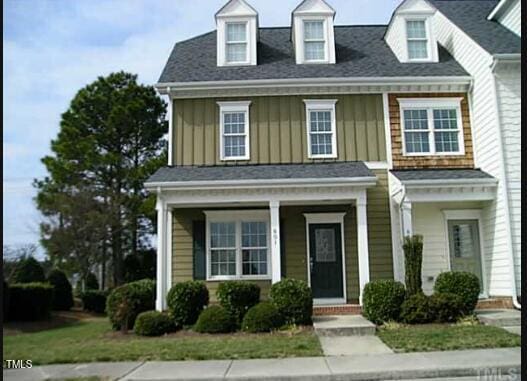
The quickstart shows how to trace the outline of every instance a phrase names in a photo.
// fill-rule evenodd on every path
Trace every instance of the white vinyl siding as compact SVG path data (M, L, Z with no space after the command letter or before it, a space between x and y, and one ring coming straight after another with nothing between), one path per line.
M498 18L498 22L511 31L521 37L521 0L515 0L513 4Z
M502 159L501 148L497 138L499 122L494 105L495 100L494 93L493 74L490 68L492 64L492 57L442 14L439 10L433 18L434 26L438 42L447 49L474 79L471 95L472 132L475 161L475 165L498 179L498 188L495 200L486 204L482 214L483 223L484 250L488 255L488 270L487 277L489 284L489 295L494 296L506 296L511 295L511 278L506 224L509 217L506 212L505 201L501 187L503 183L501 172Z

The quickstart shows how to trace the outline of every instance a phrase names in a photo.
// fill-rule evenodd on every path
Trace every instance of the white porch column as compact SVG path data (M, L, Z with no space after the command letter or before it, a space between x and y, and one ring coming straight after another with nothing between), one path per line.
M403 239L407 236L412 236L413 234L412 219L412 206L411 202L407 201L403 201L401 205L402 223Z
M279 205L279 201L270 201L269 205L270 209L271 231L271 257L272 279L272 284L279 282L281 279L281 261L280 224Z
M357 200L356 203L357 220L358 254L359 276L359 304L362 305L363 292L364 286L368 283L370 278L369 261L368 238L367 206L366 195L366 190Z
M167 267L167 230L168 212L167 207L162 198L158 195L156 204L157 216L157 253L156 276L156 302L155 304L156 310L161 311L166 308L166 297L167 289L166 291Z

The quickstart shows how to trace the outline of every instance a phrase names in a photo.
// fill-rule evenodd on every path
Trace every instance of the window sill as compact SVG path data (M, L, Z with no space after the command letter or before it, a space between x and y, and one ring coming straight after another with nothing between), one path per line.
M247 275L243 276L220 276L208 277L205 281L214 282L222 281L235 280L258 280L267 281L265 280L271 281L272 279L270 275L252 276Z
M463 156L466 154L463 152L456 152L454 153L403 153L403 157L458 157Z

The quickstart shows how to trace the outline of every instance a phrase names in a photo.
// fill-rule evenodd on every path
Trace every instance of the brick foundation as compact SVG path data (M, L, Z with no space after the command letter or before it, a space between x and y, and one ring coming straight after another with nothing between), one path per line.
M313 315L317 316L324 315L356 315L361 314L362 309L361 309L360 305L352 304L346 304L348 305L328 306L313 306Z
M511 297L497 297L493 298L479 300L477 304L476 309L512 309L514 308Z

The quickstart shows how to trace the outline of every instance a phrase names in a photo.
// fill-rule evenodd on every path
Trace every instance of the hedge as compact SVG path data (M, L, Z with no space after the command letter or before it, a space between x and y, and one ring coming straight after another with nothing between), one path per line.
M31 257L27 257L19 260L20 261L16 264L12 274L9 280L12 284L19 283L46 282L44 271L41 265L35 258Z
M286 278L272 285L270 291L270 300L275 305L287 324L302 324L307 325L312 324L311 315L312 317L312 294L311 290L305 281L290 278Z
M256 333L257 332L267 332L279 328L283 323L283 318L274 304L268 302L262 302L249 309L245 315L241 327L244 331Z
M244 281L227 281L219 284L216 294L219 304L229 312L234 319L238 326L242 320L248 310L259 302L260 298L260 287L256 284Z
M9 320L31 321L44 319L49 316L52 306L54 290L53 286L47 283L34 282L30 283L11 284L9 290L10 294L9 315Z
M442 272L437 278L434 287L434 291L438 293L450 293L458 295L461 299L461 310L464 315L469 315L473 313L477 304L480 292L480 283L478 277L474 274L467 272Z
M434 313L431 308L429 297L421 293L417 293L407 298L403 303L401 307L400 319L405 323L410 324L422 324L431 322L436 319Z
M400 319L399 318L401 306L404 300L406 291L402 283L392 280L376 280L366 284L363 291L363 315L375 324L381 324L388 321Z
M174 325L172 319L165 313L157 311L147 311L139 314L136 319L134 326L134 331L137 335L146 336L158 336L163 335L170 332L174 330Z
M48 282L54 287L53 310L70 310L73 305L73 300L72 289L71 285L66 276L61 270L55 269L50 272L48 276Z
M177 284L171 288L167 295L167 301L168 309L176 325L180 327L194 324L197 320L204 307L208 305L209 301L209 293L204 282L200 281L185 281Z
M236 324L231 314L224 308L218 305L213 305L203 310L200 315L194 327L195 332L208 333L226 333L234 331Z
M142 312L154 309L155 299L155 281L148 279L128 283L118 287L111 291L106 303L106 311L112 324L113 329L132 329L134 325L137 315Z
M80 297L84 310L97 313L105 313L107 298L110 291L96 290L88 290L80 293Z
M403 247L405 259L405 283L407 296L411 296L417 294L422 294L422 269L423 237L420 235L414 235L412 236L406 236L404 239Z

